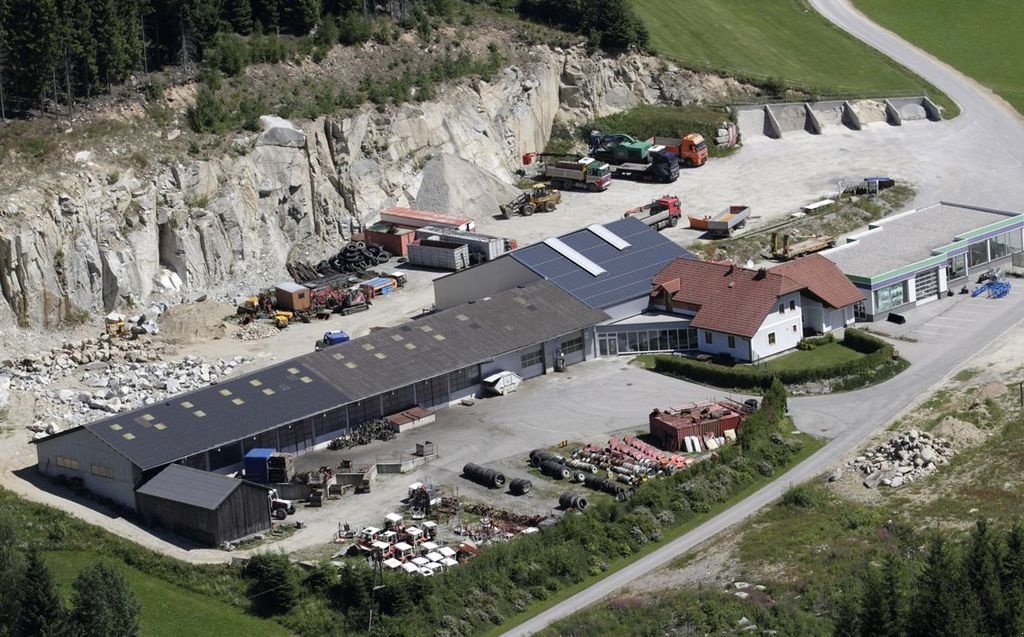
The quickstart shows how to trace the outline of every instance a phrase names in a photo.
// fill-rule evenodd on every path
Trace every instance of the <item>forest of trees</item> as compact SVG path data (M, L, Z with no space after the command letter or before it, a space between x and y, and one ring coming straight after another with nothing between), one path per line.
M330 30L325 39L351 45L369 37L362 15L383 8L387 16L397 19L411 15L451 15L456 0L391 0L381 3L364 0L0 0L0 120L51 106L71 111L76 101L106 91L137 73L145 73L171 65L191 66L215 53L215 67L238 70L250 61L276 62L283 59L279 35L306 36L323 24ZM553 0L471 0L584 35L593 45L615 52L633 45L646 46L647 32L625 0L599 0L592 2ZM239 36L249 39L249 56L240 56Z
M1017 524L1005 531L995 531L986 521L980 520L965 544L953 544L937 533L930 539L922 560L894 553L887 556L880 568L866 568L853 575L855 582L841 600L835 621L837 635L848 637L956 637L964 636L1007 637L1024 635L1024 526Z

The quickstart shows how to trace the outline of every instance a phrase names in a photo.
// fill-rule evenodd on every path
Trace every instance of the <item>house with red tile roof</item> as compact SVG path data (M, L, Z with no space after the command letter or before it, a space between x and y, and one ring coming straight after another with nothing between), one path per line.
M794 348L805 335L823 334L854 322L853 305L863 300L863 295L832 262L816 254L769 269L748 269L736 265L677 258L659 272L652 281L649 310L688 320L688 328L695 333L696 349L709 354L726 355L740 361L756 361Z

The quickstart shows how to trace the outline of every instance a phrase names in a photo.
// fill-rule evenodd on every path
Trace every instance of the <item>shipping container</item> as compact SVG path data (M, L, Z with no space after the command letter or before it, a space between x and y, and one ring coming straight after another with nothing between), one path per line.
M256 482L265 483L268 481L268 466L267 462L270 456L274 454L275 450L271 448L253 448L245 455L243 465L244 474L246 479Z
M467 246L445 241L419 240L409 245L409 264L441 269L458 271L470 266L469 251Z

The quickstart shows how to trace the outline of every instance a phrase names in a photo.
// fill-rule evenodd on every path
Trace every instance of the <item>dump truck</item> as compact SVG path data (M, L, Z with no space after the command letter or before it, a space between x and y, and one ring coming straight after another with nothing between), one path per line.
M790 243L791 236L774 232L771 235L771 247L770 258L782 260L789 260L794 259L834 247L836 239L830 236L817 236L794 243Z
M662 146L668 151L676 155L680 164L684 167L696 167L703 166L708 160L708 149L703 136L697 133L690 133L682 138L666 137L652 137L646 141L653 146Z
M708 235L718 237L726 237L731 236L734 230L743 226L746 222L750 215L750 207L741 205L730 206L724 211L715 215L706 215L698 217L688 216L689 228L705 231Z
M563 159L545 163L541 173L548 181L552 187L563 190L576 188L596 192L603 191L607 189L611 181L611 170L608 164L590 157L580 157L576 159ZM546 156L549 154L541 154L538 156Z
M647 225L659 230L665 227L676 227L682 215L680 201L678 197L670 195L665 195L647 204L626 211L623 217L636 217Z
M529 216L538 211L553 212L561 202L561 194L559 190L550 187L544 183L538 183L518 196L509 203L499 207L504 219L509 219L514 214Z
M644 141L639 141L626 134L605 134L598 131L593 131L590 139L591 155L595 158L608 163L613 174L623 176L664 183L674 182L679 176L679 164L678 157L663 146Z

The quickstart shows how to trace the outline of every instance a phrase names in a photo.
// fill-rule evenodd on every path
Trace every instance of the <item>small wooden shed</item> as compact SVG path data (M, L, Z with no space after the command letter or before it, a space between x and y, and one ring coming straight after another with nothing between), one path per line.
M147 524L166 528L184 537L212 546L216 546L258 533L267 532L271 527L271 513L268 489L257 484L172 463L135 491L136 510Z
M300 284L289 282L285 282L277 285L275 289L275 296L278 309L294 311L304 311L310 309L311 303L310 289Z

